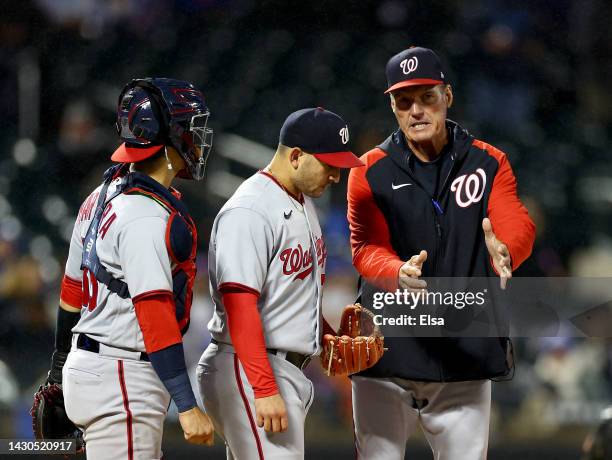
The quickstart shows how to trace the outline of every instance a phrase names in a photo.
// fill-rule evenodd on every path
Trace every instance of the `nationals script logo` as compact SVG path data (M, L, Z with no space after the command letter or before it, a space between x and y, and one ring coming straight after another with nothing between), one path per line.
M349 133L348 126L344 126L339 132L340 137L343 144L347 144L349 140Z
M300 243L296 248L289 248L285 249L280 253L279 257L283 264L283 274L289 276L294 275L293 280L299 279L304 280L313 270L312 250L303 248ZM322 236L316 239L316 246L317 262L319 266L323 266L327 257L327 252Z
M483 196L486 184L486 174L482 168L478 168L475 173L467 174L458 177L451 183L451 191L455 193L455 197L457 204L461 207L467 207L474 203L479 202Z
M418 66L418 60L416 56L414 56L408 59L409 58L407 58L400 62L400 66L402 70L403 73L407 75L416 70Z

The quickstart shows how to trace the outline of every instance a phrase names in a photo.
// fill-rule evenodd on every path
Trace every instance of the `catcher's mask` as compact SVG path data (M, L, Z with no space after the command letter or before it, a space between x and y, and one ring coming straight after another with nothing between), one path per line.
M204 177L207 160L212 148L213 130L207 126L210 113L202 93L189 82L165 78L147 78L134 80L126 85L119 96L117 114L116 129L123 143L111 157L113 161L124 162L138 162L155 155L166 145L174 147L186 163L186 168L178 173L178 177L200 180Z

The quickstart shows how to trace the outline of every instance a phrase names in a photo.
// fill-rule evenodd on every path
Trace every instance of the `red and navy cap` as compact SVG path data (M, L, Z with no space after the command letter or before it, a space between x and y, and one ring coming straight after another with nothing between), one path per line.
M298 110L289 115L281 128L279 139L279 143L288 147L297 147L307 153L311 154L321 161L331 166L342 168L351 168L365 165L348 149L349 131L347 123L338 115L321 107Z
M409 86L446 84L447 80L444 73L439 59L435 52L428 48L416 47L411 47L391 57L387 63L386 68L386 73L388 88L385 93Z

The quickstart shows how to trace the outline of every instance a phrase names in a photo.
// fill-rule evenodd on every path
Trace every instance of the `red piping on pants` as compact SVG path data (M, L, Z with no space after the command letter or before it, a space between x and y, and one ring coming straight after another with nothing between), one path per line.
M244 391L242 381L240 376L239 361L237 355L234 355L234 366L236 381L248 416L252 431L256 440L257 448L260 460L264 460L264 457L260 439L259 438L257 430L250 408L249 402Z
M123 400L124 407L126 411L127 417L126 421L127 427L128 454L128 460L133 460L134 457L133 452L133 444L132 421L132 415L131 411L129 407L129 403L127 391L124 376L123 361L119 359L118 364L118 370L119 378Z

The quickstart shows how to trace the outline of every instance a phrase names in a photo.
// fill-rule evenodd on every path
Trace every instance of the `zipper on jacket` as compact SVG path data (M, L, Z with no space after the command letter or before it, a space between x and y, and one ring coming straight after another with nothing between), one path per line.
M456 160L456 156L455 152L450 152L450 160L451 162L450 167L446 176L441 186L438 191L438 193L434 200L436 200L443 194L445 190L449 180L452 175L457 164ZM436 203L437 205L437 200Z
M438 201L432 197L431 200L434 210L434 223L436 234L435 242L434 247L433 262L433 273L437 273L438 265L439 253L439 249L442 242L442 230L438 215L444 215L444 212Z
M441 185L434 196L430 196L434 211L434 224L437 238L435 239L433 261L434 273L437 273L438 267L439 266L440 250L442 243L442 229L439 217L440 216L444 215L444 211L439 202L439 200L445 191L450 179L452 176L457 165L455 152L453 151L447 153L450 157L450 165L447 173Z
M429 197L433 207L434 228L436 237L434 238L433 257L432 256L433 264L433 273L437 273L439 262L438 263L439 255L439 248L442 242L442 229L439 216L444 215L444 211L438 200L439 194L435 197L431 195L417 178L410 172L408 172L409 177L413 180L414 184L424 192ZM444 181L442 189L444 188L449 178L453 168L451 168Z
M419 180L415 176L410 169L404 166L399 165L408 175L413 180L414 184L422 190L430 199L433 206L434 218L434 229L436 233L436 238L434 239L433 258L433 273L437 273L439 263L440 251L439 249L442 243L442 229L439 216L444 215L444 211L438 200L442 196L446 189L450 179L453 175L457 167L457 153L453 151L449 152L451 164L442 184L435 196L431 195Z

